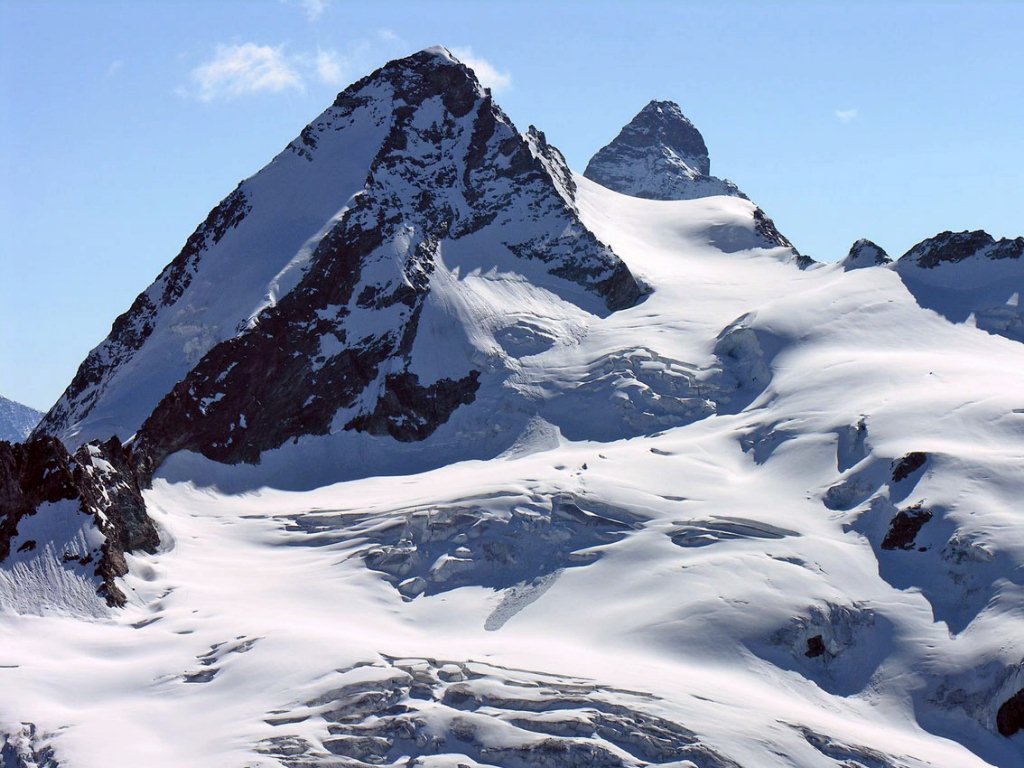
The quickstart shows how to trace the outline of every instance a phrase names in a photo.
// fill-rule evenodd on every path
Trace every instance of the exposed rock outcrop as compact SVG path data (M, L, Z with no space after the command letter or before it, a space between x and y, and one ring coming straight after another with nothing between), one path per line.
M932 519L932 512L918 504L899 511L892 521L884 539L881 544L882 550L893 550L897 549L908 550L913 549L915 545L915 538L925 523Z
M131 452L114 437L102 444L85 444L71 455L57 438L43 436L21 444L0 443L0 565L24 553L33 557L56 557L61 566L82 570L94 579L97 592L111 606L123 605L125 598L115 580L128 572L125 553L139 550L154 552L160 538L145 509L140 488L148 479L139 477ZM79 527L94 529L100 536L81 536L73 546L62 546L59 553L52 546L68 533L40 520L37 528L45 535L53 537L53 541L38 540L25 533L26 518L56 514L50 511L63 502L75 504L82 517Z

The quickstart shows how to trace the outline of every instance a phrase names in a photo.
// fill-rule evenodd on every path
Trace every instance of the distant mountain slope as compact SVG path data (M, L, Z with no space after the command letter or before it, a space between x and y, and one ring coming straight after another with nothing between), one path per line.
M11 442L19 442L27 438L43 416L42 412L0 396L0 440L5 440Z

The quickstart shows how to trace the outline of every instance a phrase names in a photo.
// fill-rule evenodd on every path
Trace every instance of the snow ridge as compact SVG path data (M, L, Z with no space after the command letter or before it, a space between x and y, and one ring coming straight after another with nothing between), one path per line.
M947 231L925 240L913 247L892 266L921 306L936 311L952 322L969 324L986 331L1024 343L1024 312L1020 300L1024 287L1024 237L996 240L984 231L960 232L956 233Z

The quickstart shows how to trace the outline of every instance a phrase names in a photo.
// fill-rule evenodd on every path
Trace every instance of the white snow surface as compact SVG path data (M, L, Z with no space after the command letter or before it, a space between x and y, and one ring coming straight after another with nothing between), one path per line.
M414 358L420 376L431 380L453 356L473 356L509 373L420 446L397 450L384 438L331 436L304 439L268 454L258 467L224 467L188 454L173 457L145 497L164 538L158 554L129 557L128 608L103 616L36 610L6 601L0 622L0 733L17 733L27 722L68 768L327 765L332 751L370 749L365 736L393 716L361 718L347 690L398 690L417 674L429 676L432 695L401 699L439 750L418 765L554 765L973 768L1024 765L1024 734L1008 740L994 732L997 707L1024 685L1024 528L1024 346L921 309L893 270L796 269L786 249L756 249L751 203L733 196L666 202L626 197L576 176L576 203L586 225L654 289L645 302L601 318L512 276L448 264L436 271ZM676 723L722 762L690 753L657 758L593 725L613 707ZM918 503L933 512L909 550L879 548L893 514ZM928 454L924 467L896 483L891 463L914 450ZM379 765L410 765L411 740L386 751ZM480 448L489 431L517 426L518 439ZM335 481L350 449L365 463L348 481ZM570 741L560 760L543 751L543 733ZM594 744L621 762L569 757ZM454 314L471 336L444 336ZM818 635L826 652L809 658L807 642ZM312 762L294 762L288 744ZM589 691L585 706L570 691Z

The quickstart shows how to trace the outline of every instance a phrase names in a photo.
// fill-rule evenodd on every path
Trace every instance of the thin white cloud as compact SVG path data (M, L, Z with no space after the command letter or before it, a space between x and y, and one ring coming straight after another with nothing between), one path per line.
M307 14L307 18L311 21L315 21L322 15L329 5L329 0L302 0L302 5Z
M105 77L109 78L112 77L123 67L124 63L122 60L115 60L110 63L105 73Z
M305 11L307 18L310 22L315 22L321 17L329 5L329 0L280 0L286 4L299 6Z
M849 109L845 110L836 110L834 114L839 121L843 123L849 123L858 117L858 109Z
M286 51L284 46L261 45L253 42L218 45L212 56L192 69L188 76L188 82L177 87L175 93L185 99L196 99L207 103L262 93L300 92L319 83L335 88L342 87L362 73L377 68L388 59L405 52L408 44L392 30L381 29L373 37L352 39L341 48L318 48L314 51Z
M507 71L500 71L484 58L474 55L471 47L462 47L460 48L452 48L451 52L461 61L473 70L481 84L495 92L500 92L512 86L512 75Z
M336 51L330 50L318 50L315 61L315 67L317 75L322 82L332 86L340 86L346 81L345 69L339 56Z
M223 98L229 99L262 92L280 92L288 90L302 90L304 86L303 78L281 48L249 42L241 44L218 46L212 59L194 68L190 75L195 90L186 90L201 101L208 102Z

